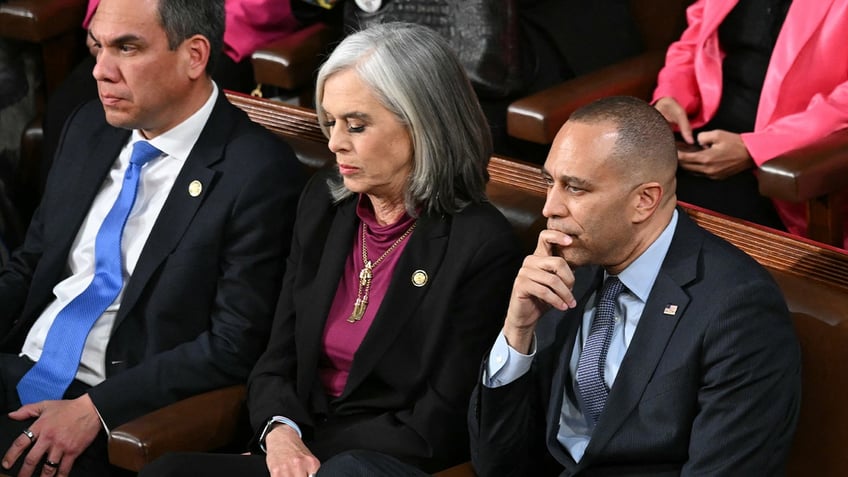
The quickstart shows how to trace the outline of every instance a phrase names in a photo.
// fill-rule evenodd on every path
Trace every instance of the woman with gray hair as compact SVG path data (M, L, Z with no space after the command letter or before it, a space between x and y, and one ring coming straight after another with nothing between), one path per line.
M499 329L520 259L518 246L507 220L486 200L485 189L491 142L486 121L463 69L442 38L424 27L394 22L352 34L339 45L319 71L316 92L317 114L337 160L335 168L315 174L301 196L294 236L270 342L249 379L248 407L255 434L250 456L184 454L167 456L147 469L142 475L271 475L275 476L352 475L424 475L468 460L466 417L469 395L476 382L480 360Z

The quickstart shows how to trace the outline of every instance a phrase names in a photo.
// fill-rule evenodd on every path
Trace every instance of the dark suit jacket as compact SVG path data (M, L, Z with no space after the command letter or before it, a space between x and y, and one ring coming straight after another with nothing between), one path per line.
M399 260L385 298L354 359L346 386L340 398L329 400L318 377L324 325L359 224L355 197L333 205L326 183L327 175L320 173L307 186L299 206L294 237L268 350L263 354L249 380L248 405L253 426L259 433L272 415L284 415L296 421L303 431L305 442L320 460L349 449L371 449L387 453L428 470L437 470L467 460L468 446L465 416L480 359L501 325L513 280L519 265L519 248L509 223L490 203L470 205L454 216L422 215ZM424 270L430 278L425 287L415 287L410 279L416 270Z
M798 414L800 394L800 350L781 292L766 271L744 253L700 228L681 211L673 240L583 459L578 465L556 439L564 387L573 385L568 365L586 300L600 282L601 271L597 266L578 270L575 291L579 307L567 312L551 311L542 317L537 330L537 354L530 373L503 387L491 389L478 385L469 415L473 464L481 476L563 475L782 475ZM676 312L665 312L668 305L677 305Z
M244 381L266 341L301 183L301 168L291 149L230 104L220 92L212 113L179 174L144 247L132 277L128 281L106 353L107 380L88 391L105 422L111 427L198 392ZM18 353L27 332L53 296L52 288L67 275L68 252L98 190L131 131L108 126L98 100L84 105L68 120L43 198L22 245L0 276L0 328L4 351ZM200 196L192 198L187 191L190 183L197 179L204 185Z

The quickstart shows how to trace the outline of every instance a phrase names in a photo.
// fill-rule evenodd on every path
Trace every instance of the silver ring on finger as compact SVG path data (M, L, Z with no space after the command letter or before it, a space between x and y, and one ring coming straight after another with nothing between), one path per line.
M24 435L29 439L32 444L36 441L36 437L32 431L28 428L25 428L21 431L23 435Z
M52 468L56 469L60 466L60 462L54 462L50 460L45 460L44 465Z

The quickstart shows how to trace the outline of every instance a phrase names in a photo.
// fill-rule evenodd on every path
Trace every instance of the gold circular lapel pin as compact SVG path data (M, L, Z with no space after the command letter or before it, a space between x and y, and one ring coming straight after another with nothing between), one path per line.
M416 270L412 275L411 280L414 286L418 287L422 287L427 284L429 278L426 272L422 270Z
M193 180L188 187L188 191L191 197L198 197L202 192L202 183L198 180Z

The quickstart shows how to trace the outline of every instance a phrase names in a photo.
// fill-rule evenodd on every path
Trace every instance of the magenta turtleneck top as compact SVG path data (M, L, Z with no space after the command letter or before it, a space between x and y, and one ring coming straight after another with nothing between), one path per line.
M366 241L369 260L373 263L399 238L411 227L416 220L405 213L397 222L383 227L377 223L371 202L365 195L361 195L356 210L361 223L356 229L356 236L353 247L349 254L324 328L322 357L319 366L319 375L326 392L334 398L342 394L357 350L363 341L368 330L373 323L387 290L397 263L412 234L399 243L397 247L372 270L372 278L370 290L368 294L368 305L360 321L353 323L347 321L354 308L359 286L359 274L364 266L362 255L362 226L367 224ZM380 319L392 319L385 316Z

